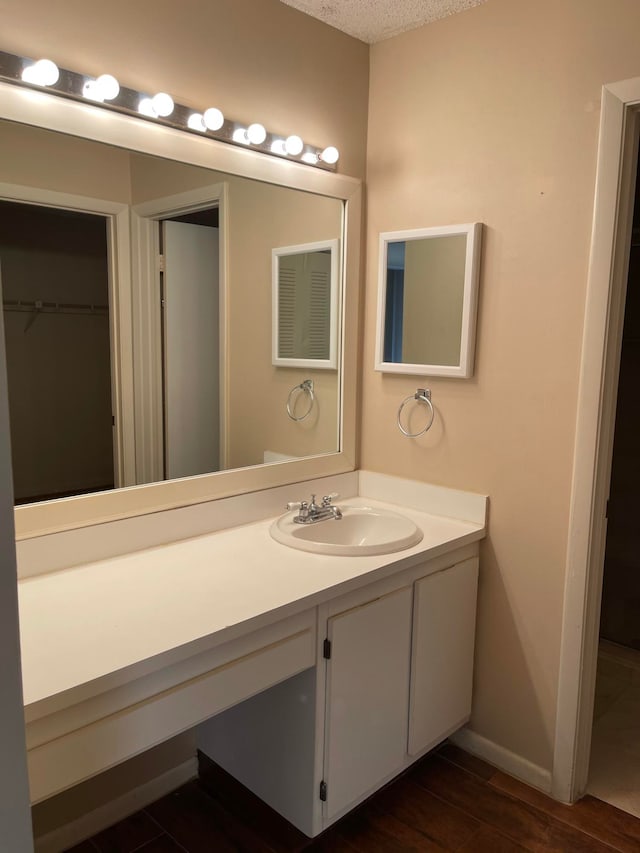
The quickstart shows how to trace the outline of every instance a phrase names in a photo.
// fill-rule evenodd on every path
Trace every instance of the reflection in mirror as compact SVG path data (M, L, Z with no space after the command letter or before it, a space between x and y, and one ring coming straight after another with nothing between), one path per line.
M336 369L337 363L338 263L338 240L278 248L273 249L273 319L273 365L289 367L308 367Z
M282 372L271 363L272 247L320 242L337 247L342 236L343 204L341 200L167 160L7 121L0 123L0 254L7 347L14 478L19 503L261 464L272 459L295 459L339 451L339 377L318 365ZM314 417L297 424L287 416L287 399L292 385L313 378L317 404ZM340 289L336 274L334 295L337 303Z
M467 377L472 375L481 224L469 224L381 234L376 363L377 371Z

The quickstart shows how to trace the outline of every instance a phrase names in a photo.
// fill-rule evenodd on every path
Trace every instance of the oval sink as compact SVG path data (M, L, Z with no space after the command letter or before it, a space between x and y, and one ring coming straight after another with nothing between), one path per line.
M323 554L349 556L386 554L405 549L417 544L423 539L423 532L415 523L405 516L386 510L369 507L342 505L342 519L330 519L306 524L294 523L295 513L288 513L275 520L269 529L272 538L284 545L301 550Z

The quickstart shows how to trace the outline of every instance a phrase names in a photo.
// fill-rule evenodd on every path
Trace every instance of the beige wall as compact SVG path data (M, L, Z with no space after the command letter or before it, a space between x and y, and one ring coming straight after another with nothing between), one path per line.
M129 171L129 152L115 147L92 142L67 135L24 126L8 121L0 121L0 182L50 190L126 204L131 201L131 183Z
M31 57L47 56L63 67L89 74L112 73L126 86L147 92L169 91L177 102L196 107L218 106L230 118L244 122L259 121L275 133L299 133L308 142L319 146L335 144L341 152L340 172L362 178L365 166L368 72L368 46L276 0L113 0L87 8L85 0L64 0L54 3L43 0L2 0L0 7L2 22L2 50Z
M601 84L640 75L640 5L634 0L495 0L372 47L368 165L369 205L362 467L490 494L489 534L482 556L473 730L547 769L552 761L576 401L594 187ZM394 426L398 402L418 385L417 378L379 375L373 371L378 232L474 221L486 222L481 273L476 371L473 380L429 379L438 418L428 437L406 440Z

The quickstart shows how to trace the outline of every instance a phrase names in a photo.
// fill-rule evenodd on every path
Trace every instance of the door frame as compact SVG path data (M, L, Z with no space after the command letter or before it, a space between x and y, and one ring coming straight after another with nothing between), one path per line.
M609 495L617 394L632 223L640 122L640 77L603 86L596 186L580 374L570 513L552 781L552 795L557 799L572 803L585 793L588 777L596 675L606 533L606 506Z
M133 348L131 317L130 220L128 205L111 201L40 188L0 182L0 200L70 210L77 212L104 216L107 222L107 250L112 406L114 418L113 447L114 488L135 485L135 458Z
M220 182L134 205L131 212L132 236L132 255L137 286L133 304L133 320L135 331L135 345L134 360L135 374L136 470L138 483L153 483L164 479L162 340L162 322L160 306L160 290L159 239L157 223L161 220L214 207L219 209L219 351L220 425L220 467L225 469L228 456L227 402L228 398L228 367L226 353L228 330L227 321L228 289L228 183Z

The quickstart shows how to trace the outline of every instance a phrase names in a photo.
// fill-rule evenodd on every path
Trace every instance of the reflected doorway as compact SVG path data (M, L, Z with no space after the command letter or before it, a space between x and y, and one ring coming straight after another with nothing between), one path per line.
M28 203L0 201L0 264L7 357L14 492L17 505L113 488L118 485L114 455L109 287L108 217Z
M160 266L161 285L163 362L164 478L169 479L191 476L220 470L220 442L219 229L219 210L215 207L164 219L159 222L159 239L162 262Z

